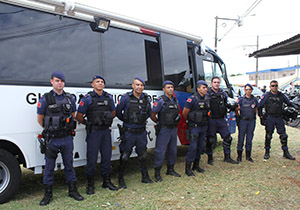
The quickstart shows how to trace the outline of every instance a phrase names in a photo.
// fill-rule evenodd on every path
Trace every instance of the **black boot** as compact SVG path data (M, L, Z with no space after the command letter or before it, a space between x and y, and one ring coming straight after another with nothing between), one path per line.
M224 158L224 162L227 162L233 164L237 164L240 162L235 161L231 158L230 153L226 154L225 152L224 156L225 156Z
M242 162L242 151L237 150L237 154L238 154L237 160L238 162Z
M84 198L79 194L77 190L76 183L75 181L72 181L68 183L69 187L69 194L68 192L69 197L71 197L78 201L82 201Z
M195 176L195 175L191 169L192 162L186 162L186 164L185 173L189 176Z
M210 154L208 156L208 162L206 162L210 165L213 165L213 156L214 155Z
M142 183L152 183L154 182L150 179L147 168L146 169L142 169L141 171L142 175Z
M93 194L94 194L94 177L88 176L87 178L88 184L87 185L86 194L90 195Z
M177 177L181 177L181 175L179 173L175 172L174 167L174 165L167 165L167 170L166 175L169 175Z
M52 199L52 185L44 185L44 196L42 200L40 202L40 206L44 206L48 204L49 204Z
M124 177L125 173L125 168L126 170L128 160L122 159L122 155L121 154L120 161L118 176L118 181L119 189L126 189L127 187L125 183ZM130 156L129 154L128 157Z
M158 182L162 182L162 179L160 173L161 167L154 168L155 170L155 175L154 178L155 176L155 181Z
M249 162L254 162L254 161L251 157L251 149L250 151L246 151L246 160L251 161Z
M102 188L108 188L108 189L113 191L117 191L118 189L111 181L110 174L101 175L103 176L103 181Z
M265 149L265 152L264 159L269 159L270 157L270 149Z
M201 173L205 172L205 170L199 167L201 166L199 166L200 160L199 159L195 159L193 165L192 170L196 170L197 172Z
M127 187L125 183L124 176L125 175L120 175L120 172L118 176L118 181L119 189L123 188L121 189L126 189Z
M296 158L291 155L288 150L283 150L284 154L283 152L283 157L285 157L287 159L291 160L295 160Z

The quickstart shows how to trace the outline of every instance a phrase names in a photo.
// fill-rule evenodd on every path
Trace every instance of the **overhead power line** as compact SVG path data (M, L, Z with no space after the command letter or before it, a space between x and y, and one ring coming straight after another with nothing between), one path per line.
M236 21L233 25L223 36L220 40L221 40L226 36L227 36L229 32L233 30L233 28L239 24L240 24L241 21L243 21L243 19L249 15L258 5L259 4L263 1L261 0L256 0L245 12L242 16L239 17L238 21Z

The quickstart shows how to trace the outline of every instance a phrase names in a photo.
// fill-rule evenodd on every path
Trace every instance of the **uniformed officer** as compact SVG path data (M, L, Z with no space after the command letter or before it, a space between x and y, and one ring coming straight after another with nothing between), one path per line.
M227 101L228 96L220 87L220 77L213 77L211 81L211 88L209 88L208 93L210 97L211 118L209 122L207 134L207 144L208 164L213 165L213 145L216 141L216 133L220 134L223 140L224 162L235 164L239 164L230 157L231 151L231 146L232 138L229 131L226 120L224 118L227 112L227 108L232 108Z
M132 86L133 90L130 92L128 92L122 96L117 106L116 110L116 114L119 119L123 122L123 128L125 132L125 135L119 146L121 155L120 156L119 175L118 177L119 187L125 189L127 188L124 178L125 169L126 169L128 160L132 152L133 147L135 146L136 154L137 152L139 162L140 170L142 174L142 183L153 183L149 176L146 163L147 151L147 143L146 120L150 117L151 113L151 108L150 99L147 94L143 92L145 84L144 80L140 77L136 77L133 81Z
M254 162L252 158L251 159L252 144L252 140L253 138L256 121L256 116L258 100L252 95L253 88L251 84L246 84L244 88L245 94L244 96L239 97L238 102L238 107L236 111L236 116L237 120L239 117L239 123L238 128L239 132L238 136L237 153L238 154L237 161L240 162L242 161L242 155L245 136L246 136L246 146L245 144L246 152L246 160L251 161L249 162Z
M93 76L91 84L94 90L90 92L82 98L79 104L77 113L76 118L79 122L86 125L87 136L86 140L87 144L87 162L86 173L88 182L86 194L94 194L94 178L96 173L96 169L99 150L101 155L101 173L103 178L103 182L102 187L107 188L111 190L118 190L118 188L111 183L110 175L111 171L112 142L111 137L111 132L110 128L114 118L116 114L114 102L112 96L103 90L105 86L105 81L103 77L98 75ZM87 120L83 119L86 114Z
M76 178L75 171L73 167L73 139L72 135L73 131L76 127L76 121L74 121L76 106L74 97L71 94L64 92L65 81L65 77L63 73L58 71L52 73L50 82L51 82L53 89L49 93L45 93L38 102L37 110L38 122L43 128L43 137L47 143L45 155L45 167L43 180L45 193L44 197L39 204L42 206L49 204L52 199L52 187L54 180L54 171L56 159L59 152L61 153L63 161L65 177L69 187L69 191L68 195L78 201L85 199L78 193L76 186Z
M206 170L200 168L199 164L201 156L201 153L203 149L206 136L207 129L209 118L209 114L210 106L209 97L207 94L207 90L208 86L206 82L200 79L197 83L197 92L188 98L185 103L183 111L184 120L188 120L188 124L190 135L190 146L189 146L186 158L186 166L185 173L189 176L195 176L192 170L196 170L197 172L202 173ZM191 168L193 162L193 166L191 170Z
M177 126L180 119L179 111L180 109L176 97L173 96L174 88L174 82L167 80L163 82L163 87L164 95L161 95L154 103L152 111L151 119L157 123L156 128L156 132L157 136L156 143L154 151L154 161L155 177L155 181L159 182L163 181L160 175L160 171L164 161L165 155L166 155L167 166L167 170L166 174L171 175L177 177L181 177L181 175L174 171L174 166L176 162L177 150Z
M276 127L282 146L283 153L283 157L292 160L296 159L289 153L287 144L288 136L285 129L285 125L283 119L283 107L285 103L289 106L293 106L292 105L288 98L278 90L278 83L275 79L270 82L270 91L264 94L261 99L258 105L258 113L261 119L262 118L266 117L265 128L266 132L265 141L265 152L264 159L270 159L270 152L272 135L274 131L275 127ZM265 108L265 117L262 110L262 109Z

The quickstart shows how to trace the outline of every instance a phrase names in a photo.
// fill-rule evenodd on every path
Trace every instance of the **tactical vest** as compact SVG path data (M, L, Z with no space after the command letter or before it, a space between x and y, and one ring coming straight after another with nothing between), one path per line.
M266 100L265 107L266 113L269 115L282 115L283 113L283 109L284 101L282 93L280 91L276 96L272 94L270 93L272 92L268 92L268 99Z
M65 93L64 98L61 100L57 99L53 94L53 90L48 93L44 94L45 100L46 98L47 107L43 123L44 127L44 131L50 133L56 133L62 136L61 134L63 133L67 134L63 136L65 136L70 133L70 132L76 128L76 123L73 119L72 112L72 101L71 103L72 95L69 93ZM59 136L56 137L59 138Z
M224 118L225 114L226 116L227 110L225 104L225 97L221 88L218 92L219 93L215 93L212 89L209 89L208 92L211 98L210 101L210 107L213 120L214 119Z
M113 115L111 109L111 105L112 101L108 93L104 92L104 97L98 97L96 93L92 91L87 93L92 97L92 103L87 111L86 115L89 123L92 125L99 126L111 126L111 125L113 121Z
M195 108L189 112L188 117L188 123L191 124L200 124L203 122L207 122L209 119L209 115L208 115L210 108L210 102L208 96L204 95L206 96L203 98L200 97L198 93L195 93L194 95L195 99L196 97Z
M246 120L251 120L256 119L255 106L252 105L255 105L255 98L253 97L252 96L250 100L245 96L243 99L241 104L240 105L240 113L241 119Z
M174 103L171 103L171 101L167 96L163 95L161 97L164 101L164 110L158 113L158 120L160 125L165 126L176 127L178 123L178 121L176 121L176 118L178 118L178 114L180 110L179 107L179 105L176 98L174 96Z
M151 107L150 103L148 99L148 95L145 93L144 92L144 96L142 99L138 99L133 95L129 94L131 93L130 92L126 93L129 97L130 100L128 109L125 111L124 112L124 122L130 124L145 125L146 121L148 117L148 113L151 109Z

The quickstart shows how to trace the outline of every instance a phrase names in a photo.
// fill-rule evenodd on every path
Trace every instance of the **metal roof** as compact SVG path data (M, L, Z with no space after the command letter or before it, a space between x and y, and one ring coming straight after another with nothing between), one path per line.
M280 56L287 55L300 54L300 34L283 41L276 44L272 45L267 48L261 49L256 51L249 55L249 57L253 57L257 58L261 57Z

